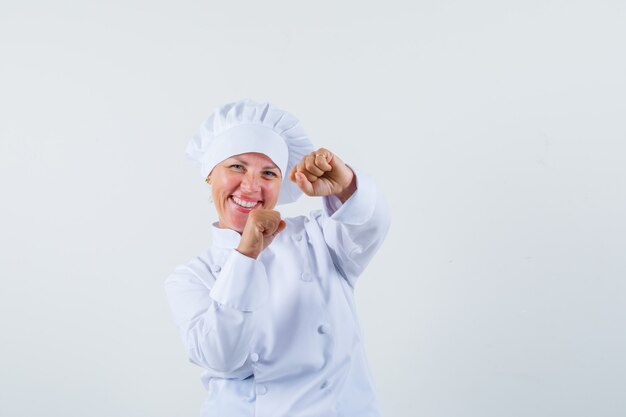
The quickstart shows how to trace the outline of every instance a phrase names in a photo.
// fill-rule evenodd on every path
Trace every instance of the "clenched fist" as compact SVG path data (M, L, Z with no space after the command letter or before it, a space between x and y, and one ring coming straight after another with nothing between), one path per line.
M289 174L290 180L296 183L301 190L307 195L312 196L323 196L336 195L343 203L353 194L356 189L356 179L352 170L336 155L324 148L319 149L303 157L301 161L293 167Z
M247 219L237 251L249 257L256 259L263 250L272 242L276 235L282 231L286 226L285 221L281 219L280 213L278 211L266 209L255 209L250 212Z

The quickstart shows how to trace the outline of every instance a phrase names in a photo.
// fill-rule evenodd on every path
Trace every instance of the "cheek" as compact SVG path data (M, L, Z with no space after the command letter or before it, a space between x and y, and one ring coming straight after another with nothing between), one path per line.
M275 205L278 199L280 191L280 183L276 183L278 184L273 184L267 187L266 192L267 200L272 202Z
M223 177L218 183L214 184L214 191L216 191L220 194L224 195L224 194L228 195L232 194L235 189L237 188L239 183L236 178L232 177Z

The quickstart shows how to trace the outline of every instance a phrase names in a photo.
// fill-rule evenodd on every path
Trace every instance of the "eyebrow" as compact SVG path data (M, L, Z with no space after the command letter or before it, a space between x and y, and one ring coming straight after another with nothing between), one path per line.
M245 166L248 166L249 164L247 162L240 159L236 157L232 157L232 159L234 159L240 163ZM278 169L278 167L276 165L272 164L273 165L268 165L263 167L262 169Z

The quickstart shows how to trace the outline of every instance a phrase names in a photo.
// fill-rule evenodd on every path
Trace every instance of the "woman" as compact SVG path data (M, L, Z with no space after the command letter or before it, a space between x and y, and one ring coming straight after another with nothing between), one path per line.
M243 100L217 108L188 145L187 154L201 165L201 175L212 188L212 197L219 219L214 223L212 248L178 268L166 280L166 294L190 361L205 369L202 380L209 393L202 410L202 416L229 417L333 416L367 417L380 415L356 316L353 291L357 279L382 242L390 224L387 207L370 179L345 164L338 156L323 148L315 150L298 121L291 115L268 104ZM283 219L274 206L295 201L302 192L309 196L323 196L323 208L305 216Z

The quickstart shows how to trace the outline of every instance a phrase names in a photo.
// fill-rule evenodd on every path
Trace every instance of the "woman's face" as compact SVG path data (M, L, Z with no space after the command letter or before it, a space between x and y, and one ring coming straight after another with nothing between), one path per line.
M254 209L260 208L267 209L273 209L277 203L282 181L282 176L279 168L265 154L257 153L244 153L229 158L216 165L208 176L212 189L212 196L219 218L219 227L232 229L242 234L249 213Z

